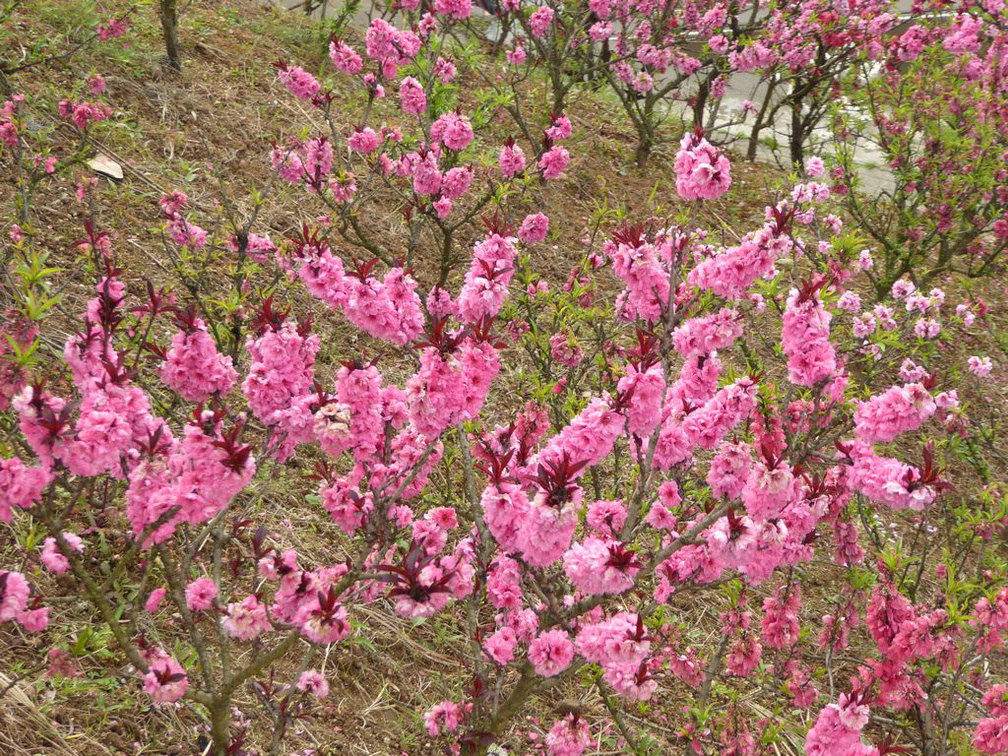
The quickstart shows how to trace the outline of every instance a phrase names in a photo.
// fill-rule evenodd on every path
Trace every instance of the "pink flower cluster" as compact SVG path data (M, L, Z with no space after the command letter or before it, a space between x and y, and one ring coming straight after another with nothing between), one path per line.
M879 750L862 742L861 731L868 722L869 708L842 693L837 704L830 704L821 710L815 723L806 736L805 749L807 756L878 756Z
M800 587L796 584L780 587L773 595L766 598L763 603L762 635L763 641L770 648L781 649L790 647L797 643L799 638L800 628L798 613L801 606L801 594Z
M411 421L418 431L429 439L434 439L446 428L477 416L493 380L501 368L497 351L491 344L465 338L454 353L445 353L433 346L421 350L419 371L407 381L405 389Z
M783 316L782 337L782 347L788 358L788 374L791 382L801 386L811 387L835 377L838 368L835 351L830 341L830 323L832 316L823 306L816 292L816 286L812 284L805 287L802 291L792 290L787 301L787 306Z
M111 346L97 322L116 318L124 297L124 287L114 279L104 279L97 287L100 295L89 301L84 335L69 337L64 348L64 356L70 366L81 397L77 410L77 421L71 424L66 400L51 395L40 387L26 386L11 405L19 414L21 429L44 469L49 469L57 460L74 475L91 476L106 473L121 479L136 462L137 449L155 437L169 439L171 434L162 420L153 416L147 395L131 382L120 357ZM64 419L53 422L61 413Z
M282 63L278 68L278 78L290 92L300 99L311 100L319 93L321 86L314 76L298 66L290 67Z
M930 392L920 383L912 383L904 386L893 386L883 393L875 396L859 404L854 414L855 432L858 439L866 443L888 443L904 432L915 430L925 423L936 411L937 405Z
M81 130L87 129L90 125L104 121L112 115L112 109L107 104L84 101L74 102L68 99L64 99L59 104L59 115L71 121Z
M682 138L679 150L676 155L674 166L677 180L676 185L679 196L688 201L701 199L710 200L716 199L726 192L731 184L730 163L726 157L718 152L704 137L690 133Z
M247 398L250 410L257 418L270 425L278 423L283 413L291 407L292 400L311 392L314 378L313 367L320 343L316 334L303 335L293 321L285 321L277 327L268 327L257 340L250 337L246 345L250 358L248 373L242 384L242 390Z
M188 688L188 678L183 667L172 657L159 649L152 649L148 654L149 669L143 679L144 692L157 704L164 705L176 702L183 697Z
M540 158L538 164L543 180L551 180L559 177L566 169L570 161L570 154L567 149L559 145L554 145L544 152Z
M19 572L0 570L0 625L10 621L17 622L28 632L34 633L43 631L48 625L48 607L29 608L29 600L31 593L31 589L24 575Z
M690 271L687 279L690 284L715 293L728 299L739 299L758 278L772 276L775 272L774 265L776 260L790 251L794 245L787 236L777 233L775 226L769 224L758 232L746 235L737 246L725 248L719 253L704 260Z
M14 507L27 509L39 501L52 476L50 471L44 468L27 466L17 457L9 459L0 458L0 521L7 523L11 522Z
M515 245L516 238L492 232L475 245L471 262L457 300L457 308L460 319L466 323L475 324L486 318L491 318L497 315L508 293L508 288L514 273L514 265L517 252Z
M391 267L380 281L374 274L374 262L360 265L357 270L347 272L341 259L333 254L327 245L308 235L306 239L297 240L294 259L298 275L312 294L330 306L341 311L349 321L369 334L402 346L419 337L423 330L424 319L415 279L401 268Z
M408 64L421 48L422 41L418 35L409 29L398 30L382 18L374 18L365 35L365 50L368 57L379 62L382 75L389 80L394 77L399 67Z
M192 402L204 402L213 394L225 395L234 385L237 379L237 373L233 367L231 357L219 354L214 341L202 320L195 318L190 327L179 331L172 338L172 345L161 371L161 376L167 386L177 392L186 400Z
M886 505L894 509L910 508L916 510L922 510L936 498L938 492L937 488L924 482L919 469L893 458L879 456L868 446L857 441L851 448L850 456L852 463L848 473L851 488L872 500Z
M18 132L19 128L17 118L18 105L24 100L24 95L17 94L0 104L0 142L10 148L15 148L18 144Z
M239 427L225 432L211 411L204 411L200 417L185 427L182 440L155 446L151 457L141 460L131 472L126 497L128 519L136 536L147 533L148 543L161 543L170 537L180 523L198 524L209 520L226 507L237 494L247 486L256 470L255 460L248 447L238 441Z
M988 709L990 716L981 718L975 730L972 744L981 752L987 754L1002 754L1008 751L1008 690L1004 684L995 684L983 696L982 703Z
M636 229L627 227L603 245L603 253L612 261L614 274L626 283L626 288L617 299L616 308L622 317L629 320L639 318L651 322L658 320L668 303L670 288L670 273L666 266L669 262L674 242L665 238L657 245L651 243Z
M526 160L524 153L520 145L516 144L513 139L509 139L500 149L498 157L498 163L500 171L504 178L511 178L516 175L521 173L525 168Z
M577 633L575 644L577 652L586 660L600 665L606 682L619 694L637 700L648 700L657 688L657 681L646 673L646 662L652 649L651 639L641 617L631 612L619 612L606 619L600 619L585 623Z
M556 721L547 734L545 741L549 756L582 756L591 744L592 740L589 726L586 720L575 714L569 714L562 719Z
M208 236L207 231L183 217L182 212L188 204L188 197L184 192L174 191L169 195L165 195L158 201L163 215L168 221L166 228L171 239L177 245L187 247L194 250L206 246Z
M65 554L60 551L58 543L54 537L47 537L44 541L40 557L43 564L47 569L57 574L64 574L70 567L70 563ZM72 552L81 553L85 550L82 539L74 533L62 532L61 538L66 547Z
M528 657L538 675L545 677L552 677L557 675L567 668L573 659L574 653L574 646L565 631L558 629L553 629L540 634L529 644Z
M634 578L639 569L639 565L634 554L617 541L610 541L590 535L582 542L573 544L564 555L563 562L565 572L573 585L584 594L593 595L620 594L632 588L634 584Z
M438 117L431 126L430 133L431 140L442 144L450 150L459 151L464 150L473 139L473 130L467 119L458 113L454 112L449 112Z

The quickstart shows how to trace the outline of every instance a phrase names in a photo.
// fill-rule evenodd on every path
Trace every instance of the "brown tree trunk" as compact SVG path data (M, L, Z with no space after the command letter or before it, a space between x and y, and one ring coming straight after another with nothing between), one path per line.
M804 151L805 131L801 116L801 102L800 100L792 105L792 121L789 138L790 156L791 163L796 166L799 170L803 170L804 160Z
M711 80L709 76L699 85L693 109L693 118L694 126L702 126L703 122L703 114L709 94Z
M635 156L635 160L637 168L641 169L645 168L651 153L652 147L650 139L642 133L639 138Z
M767 86L767 90L761 106L750 134L746 157L750 162L755 161L761 132L769 124L763 123L771 103L775 87L774 80L769 80Z
M178 31L177 0L160 0L160 15L169 68L177 72L181 72L181 60L178 41Z
M656 138L653 122L655 102L651 93L647 93L645 101L642 121L638 125L638 142L636 152L636 164L639 170L645 168L652 151Z

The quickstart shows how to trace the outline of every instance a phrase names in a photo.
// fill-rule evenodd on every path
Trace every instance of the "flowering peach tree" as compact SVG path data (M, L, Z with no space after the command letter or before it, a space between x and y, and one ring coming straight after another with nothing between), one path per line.
M880 292L873 235L845 218L818 159L803 167L808 179L768 196L763 219L730 240L704 222L706 204L725 197L732 184L731 159L698 128L684 135L674 160L674 209L651 207L628 220L593 218L558 280L536 264L551 234L551 208L537 205L543 185L564 179L573 125L564 113L530 111L518 138L497 137L490 106L466 107L449 33L466 9L440 0L409 29L375 18L360 45L333 38L323 79L287 61L277 62L277 80L311 117L298 136L279 135L269 157L278 181L295 186L307 208L285 239L257 233L257 214L208 224L182 190L163 195L158 205L166 248L183 280L178 292L135 281L117 263L117 239L101 222L93 181L76 189L89 218L75 251L90 290L73 332L53 347L52 286L29 197L35 183L71 175L43 153L18 95L0 105L3 160L21 166L25 201L4 247L11 271L1 357L0 519L17 542L17 561L0 569L0 632L38 634L62 620L61 605L36 587L43 572L67 576L108 628L143 693L157 706L190 706L203 720L212 753L278 752L289 729L332 692L323 664L326 648L368 631L363 606L419 624L438 614L451 617L466 637L454 695L421 713L426 734L448 753L483 754L502 745L579 756L607 737L628 753L660 752L643 713L659 713L677 752L757 754L793 737L809 756L1008 752L1008 695L1003 680L1008 591L1003 545L1008 504L983 419L970 415L1002 368L985 352L949 365L950 341L979 336L988 312L901 273ZM313 471L297 481L308 518L329 520L341 535L311 560L257 518L265 480L292 467ZM98 82L59 105L59 115L83 136L112 113ZM204 297L193 265L223 259L234 287L223 297ZM523 725L529 709L561 692L575 699L537 732ZM51 675L75 675L73 655L55 645L46 657ZM250 685L265 705L236 718L233 697ZM717 617L713 637L697 631L703 616ZM92 556L100 546L116 556L105 568ZM545 27L543 7L520 25ZM47 349L61 356L58 368L41 359Z

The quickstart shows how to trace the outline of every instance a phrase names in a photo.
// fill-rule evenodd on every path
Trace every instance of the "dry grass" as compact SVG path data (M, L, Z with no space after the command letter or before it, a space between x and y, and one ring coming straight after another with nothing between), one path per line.
M7 675L0 671L0 690L6 691L0 711L0 752L14 756L22 754L33 754L37 756L110 756L116 752L111 750L100 740L83 731L75 731L61 726L43 713L38 706L35 698L22 682L14 681Z

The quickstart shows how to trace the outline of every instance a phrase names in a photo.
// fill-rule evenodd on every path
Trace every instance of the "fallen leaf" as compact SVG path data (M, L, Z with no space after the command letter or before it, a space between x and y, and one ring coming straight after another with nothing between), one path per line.
M118 181L123 179L124 175L121 165L106 155L99 153L87 162L88 167L94 171Z

